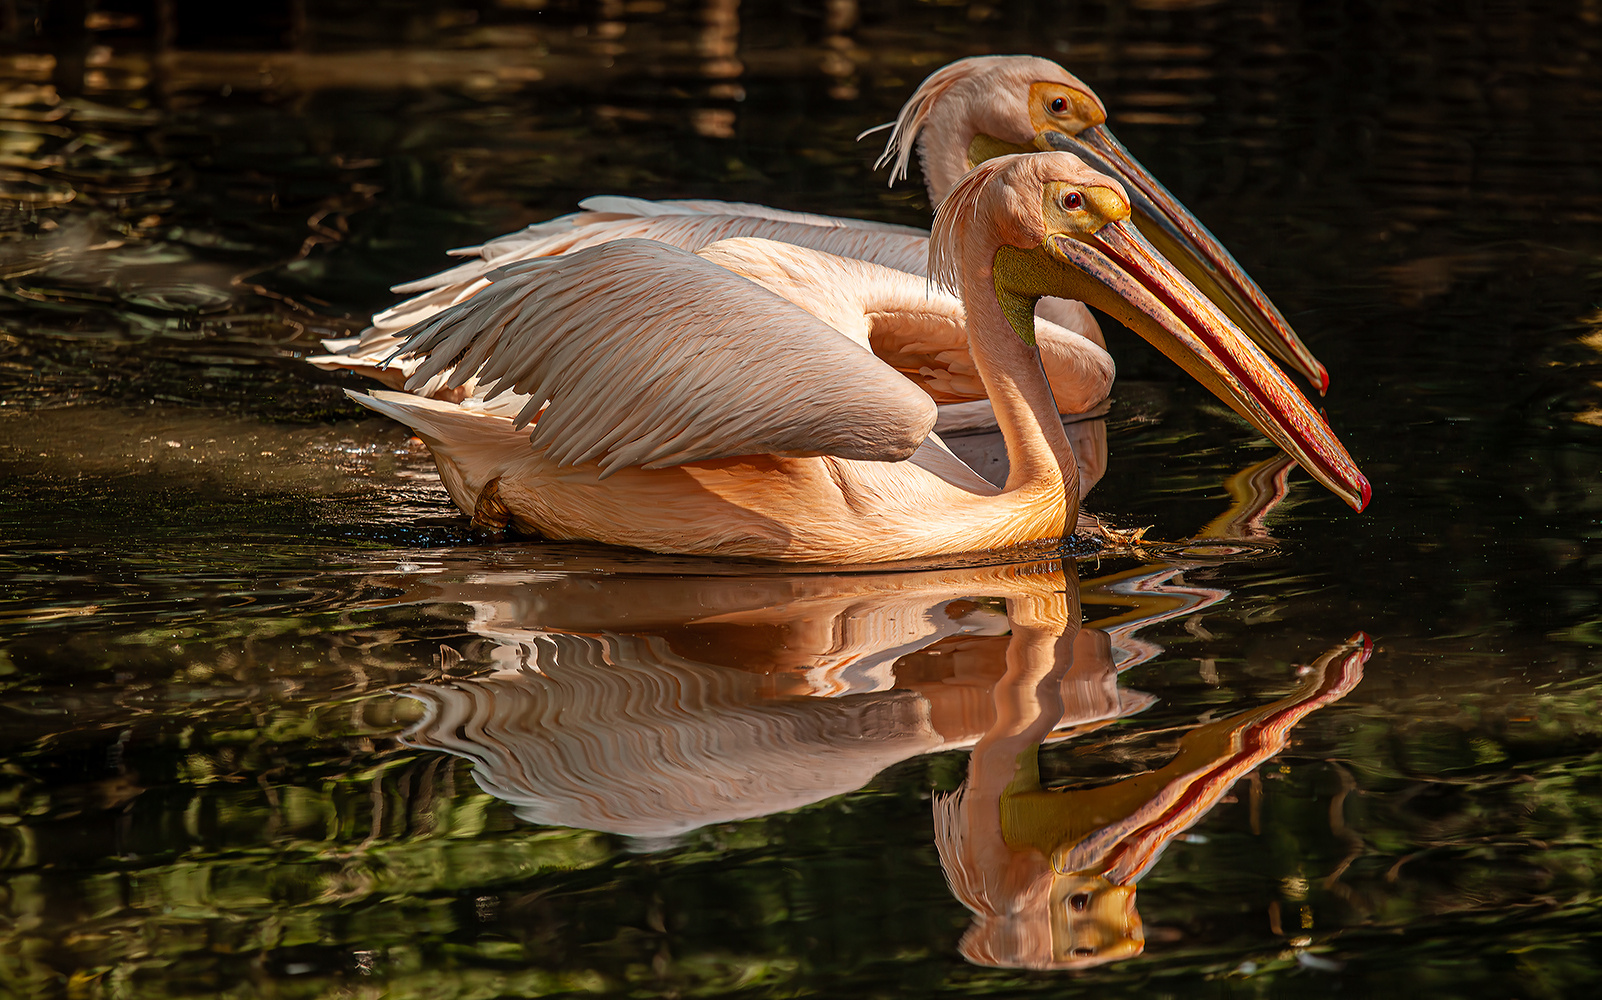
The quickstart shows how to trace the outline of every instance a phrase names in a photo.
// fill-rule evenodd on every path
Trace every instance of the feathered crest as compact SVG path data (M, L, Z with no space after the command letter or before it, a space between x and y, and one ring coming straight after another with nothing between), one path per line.
M989 160L977 166L965 175L938 208L931 232L927 273L931 284L960 296L962 291L961 253L966 227L979 216L981 202L993 178L1022 157L1018 155L1008 155Z
M994 893L984 867L975 865L971 859L972 850L969 837L966 795L969 786L966 781L950 794L934 794L932 805L937 852L951 892L971 912L982 915L999 913L1001 909L993 902Z
M967 781L956 792L935 798L933 805L936 847L951 892L976 917L959 942L959 951L968 961L989 967L1049 969L1062 965L1053 961L1049 903L1052 874L1049 868L1040 869L1023 888L1008 892L1005 874L995 870L976 855L976 847L971 841Z
M892 185L908 176L908 168L917 138L935 105L956 84L986 71L997 57L982 56L960 59L936 71L923 81L903 106L894 123L865 131L858 139L887 127L892 128L885 149L874 165L875 170L894 162L888 184Z
M1029 55L973 56L948 64L926 78L904 104L895 121L863 131L857 139L890 128L885 149L873 166L876 170L893 163L889 179L890 186L907 177L910 161L920 136L934 114L936 107L958 97L953 91L964 88L986 130L1009 141L1024 141L1023 135L1011 136L1007 134L1031 132L1026 103L1030 83L1039 80L1057 81L1091 94L1083 82L1049 59ZM962 138L963 150L971 136Z

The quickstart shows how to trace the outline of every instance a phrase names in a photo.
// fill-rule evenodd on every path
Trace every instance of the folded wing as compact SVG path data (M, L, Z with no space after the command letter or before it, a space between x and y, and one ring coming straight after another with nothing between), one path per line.
M417 327L398 353L427 356L408 381L410 389L449 369L448 385L461 386L475 377L490 397L508 390L528 396L518 422L536 421L530 443L560 465L598 462L604 475L629 466L652 468L757 454L895 461L907 458L926 438L936 419L936 406L926 394L859 345L811 314L750 281L688 252L653 241L624 239L561 256L512 263L488 275L489 286Z

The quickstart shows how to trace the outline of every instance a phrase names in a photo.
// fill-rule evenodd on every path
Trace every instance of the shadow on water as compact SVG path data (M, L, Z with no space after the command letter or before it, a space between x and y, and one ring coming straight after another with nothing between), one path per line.
M1602 810L1602 557L1596 528L1602 449L1602 13L1593 2L1440 9L1387 3L858 3L606 2L377 3L359 11L291 0L227 9L179 0L0 4L0 917L0 984L16 996L736 995L1581 995L1595 982ZM1103 320L1121 373L1105 423L1080 430L1103 448L1089 509L1126 532L1117 543L875 567L796 569L654 557L591 546L484 544L443 494L422 446L344 399L363 382L300 361L393 301L388 285L438 270L445 251L568 211L590 193L728 198L926 226L929 208L916 184L886 188L857 132L888 119L925 73L959 55L1020 50L1057 58L1103 95L1119 135L1232 249L1330 368L1329 416L1376 487L1369 512L1347 512L1153 352Z

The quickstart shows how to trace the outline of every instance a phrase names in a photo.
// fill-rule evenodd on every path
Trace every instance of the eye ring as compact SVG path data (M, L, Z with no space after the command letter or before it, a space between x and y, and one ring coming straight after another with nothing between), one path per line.
M1060 96L1055 98L1050 102L1049 109L1052 113L1059 115L1066 113L1068 109L1068 103L1065 98Z
M1083 196L1077 191L1069 191L1063 195L1062 200L1063 207L1068 210L1077 210L1082 208L1084 201Z
M1087 908L1090 901L1090 894L1081 892L1074 894L1069 897L1069 903L1072 910L1076 912L1084 912Z

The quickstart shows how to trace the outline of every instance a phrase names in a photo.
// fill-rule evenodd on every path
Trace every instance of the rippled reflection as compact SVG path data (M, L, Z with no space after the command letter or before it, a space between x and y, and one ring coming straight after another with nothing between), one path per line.
M1053 563L950 571L797 579L557 581L518 579L474 582L434 593L432 600L464 601L475 609L474 631L493 639L502 669L482 678L409 690L428 710L405 740L472 758L478 782L533 822L608 831L659 842L695 828L792 809L859 788L886 767L915 754L968 746L994 726L993 686L1005 674L1015 605L1063 608L1073 569ZM1104 656L1093 681L1076 675L1063 684L1098 689L1097 710L1081 710L1054 722L1061 729L1138 711L1151 699L1118 688L1114 665ZM587 584L596 594L593 610L560 599ZM1086 643L1107 648L1106 636L1086 632Z
M1083 582L1073 560L918 571L708 576L616 572L566 573L520 568L502 559L495 566L464 562L417 569L372 581L400 593L385 605L451 603L471 608L470 630L489 644L474 656L485 674L406 688L422 712L402 742L467 758L477 784L530 823L623 834L638 852L673 848L689 831L796 809L859 789L887 768L919 754L973 748L968 778L957 792L934 801L936 843L952 891L977 917L959 947L976 964L1040 968L1081 967L1136 955L1144 944L1133 889L1169 841L1199 820L1239 778L1282 749L1293 724L1354 687L1371 648L1359 635L1303 670L1291 695L1189 729L1168 764L1102 785L1072 789L1042 788L1037 758L1041 744L1076 738L1143 712L1158 696L1124 687L1118 675L1161 651L1137 631L1222 601L1228 591L1185 584L1183 562L1158 562ZM1263 518L1284 496L1285 458L1253 465L1230 481L1234 504L1203 532L1215 545L1244 537L1266 540ZM1082 605L1118 605L1115 613L1083 626Z
M1069 789L1043 788L1038 763L1039 748L1059 717L1100 711L1100 692L1062 683L1086 668L1066 646L1076 630L1055 622L1015 622L1009 672L993 693L999 708L996 722L974 748L965 785L935 803L936 829L941 859L954 893L976 916L958 947L965 958L982 965L1042 969L1079 969L1130 957L1143 951L1145 940L1135 901L1135 884L1156 862L1166 844L1203 818L1240 778L1286 747L1289 730L1307 714L1346 695L1358 682L1373 646L1360 634L1330 650L1307 668L1295 692L1275 702L1192 728L1179 739L1177 755L1163 767L1104 785Z
M1074 563L1051 562L949 571L798 578L606 579L505 571L437 585L426 574L396 579L409 601L460 602L473 608L472 631L492 641L496 670L475 678L408 688L424 715L402 740L469 759L476 782L531 823L605 831L631 837L637 850L662 850L693 829L799 808L861 787L886 768L916 754L973 747L968 780L935 806L937 846L954 894L978 916L960 948L971 962L1039 968L1082 967L1134 955L1143 944L1133 887L1169 841L1198 821L1242 776L1285 747L1288 730L1306 714L1343 696L1358 682L1371 648L1361 635L1332 649L1305 669L1290 696L1190 729L1167 765L1105 785L1070 790L1042 789L1036 757L1042 743L1076 737L1149 708L1156 697L1121 686L1118 672L1154 654L1132 636L1138 628L1223 597L1168 583L1182 568L1165 564L1085 582L1084 592L1109 601L1138 601L1135 611L1081 627L1081 586Z
M0 465L5 468L0 644L0 992L18 996L416 996L1573 994L1596 980L1602 739L1602 490L1602 173L1602 6L1149 1L1107 4L508 0L237 4L0 2ZM1294 477L1269 539L1257 504L1213 521L1223 480L1259 447L1157 355L1109 332L1120 376L1105 432L1116 455L1089 501L1113 523L1186 545L1132 541L1102 567L1082 562L1081 608L1108 649L1074 650L1073 676L1110 659L1093 692L1059 685L1064 715L1033 757L1048 805L1115 795L1134 812L1081 842L1069 868L1136 859L1141 779L1199 805L1212 787L1164 772L1222 747L1213 725L1296 709L1292 667L1359 627L1380 645L1354 693L1297 724L1290 749L1248 774L1139 881L1145 956L1073 975L981 968L958 958L957 942L982 920L947 891L929 796L963 787L967 821L1003 808L976 796L1011 632L1006 597L894 596L842 573L786 591L751 571L569 547L476 546L420 450L295 356L363 325L396 280L437 271L442 252L566 212L593 193L725 198L923 226L930 215L917 184L886 189L858 132L886 119L934 66L985 51L1050 55L1097 88L1121 137L1229 246L1335 373L1327 405L1376 484L1375 506L1353 517ZM756 762L775 802L825 796L855 734L879 729L853 769L899 759L857 791L777 815L634 839L531 824L474 784L467 759L395 742L427 712L419 682L487 713L500 688L596 728L602 710L572 696L618 671L701 687L701 708L655 724L676 741L698 720L789 734L811 774ZM1089 922L1132 887L1105 872L1063 951L1133 938ZM828 603L829 586L856 594L890 636L818 636L853 615ZM1074 695L1121 702L1124 715L1070 727ZM453 605L474 581L506 585L522 605ZM1284 493L1272 464L1232 481L1240 496ZM1059 961L1050 928L1038 925L1019 962ZM890 620L955 607L938 636ZM758 617L764 599L801 610L780 628ZM687 574L683 597L665 601L669 573ZM656 806L655 830L692 820ZM1038 852L1001 839L996 859ZM734 816L741 790L712 789Z

